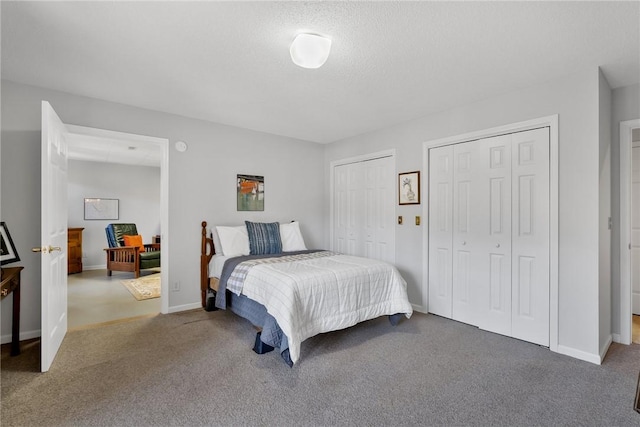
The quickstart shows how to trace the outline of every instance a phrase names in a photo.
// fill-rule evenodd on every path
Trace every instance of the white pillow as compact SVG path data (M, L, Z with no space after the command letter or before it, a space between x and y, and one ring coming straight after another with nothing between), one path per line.
M221 251L224 256L231 257L245 255L250 255L249 239L247 230L245 225L241 226L233 227L218 226L216 227L221 245Z
M293 222L284 224L280 224L279 228L282 244L282 251L287 252L305 250L307 249L305 245L304 241L299 228L299 222L295 221Z
M217 255L221 255L223 254L221 241L216 227L211 228L211 234L213 241L215 253Z

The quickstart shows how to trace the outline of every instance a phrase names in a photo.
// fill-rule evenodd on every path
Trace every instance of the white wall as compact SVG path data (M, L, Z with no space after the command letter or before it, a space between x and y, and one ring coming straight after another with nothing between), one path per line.
M106 268L106 256L103 249L107 246L105 227L110 223L135 223L139 234L143 236L144 243L152 243L152 236L160 234L160 167L137 166L70 160L68 172L68 227L83 227L83 269ZM119 199L119 220L84 220L84 198L99 198Z
M559 114L559 199L559 343L563 352L591 360L599 357L600 343L600 231L600 190L601 92L599 70L594 68L540 85L505 94L325 146L126 106L2 81L2 219L8 222L25 266L24 276L22 332L38 329L40 308L39 257L31 255L30 248L39 244L40 224L40 100L49 100L65 123L167 138L173 143L177 140L186 140L190 148L185 154L170 150L169 169L169 212L171 256L170 281L182 281L182 291L170 294L170 307L186 307L200 301L198 280L200 220L218 224L238 224L245 220L300 220L309 247L329 247L329 166L332 161L395 148L398 172L422 170L422 142L555 114ZM427 257L422 252L422 227L427 226L427 217L419 227L410 220L396 227L396 263L409 285L409 296L414 305L422 302L422 266ZM265 174L267 197L264 212L245 214L235 211L235 173ZM617 136L615 132L618 121L638 117L638 85L629 89L613 91L613 174L615 178ZM2 301L2 336L10 334L10 301ZM423 213L423 206L395 206L396 214L409 218ZM421 200L426 201L426 171L422 171L423 182Z
M542 85L523 89L370 133L350 138L328 145L325 154L325 174L329 173L329 165L331 161L395 147L398 172L422 170L422 142L557 114L559 115L559 307L559 351L590 360L599 359L599 283L599 200L597 196L599 189L599 70L594 67L583 72L557 79ZM411 220L396 226L396 263L408 283L411 303L421 304L423 291L422 267L428 258L422 252L422 229L429 224L426 217L419 228ZM409 218L422 214L422 206L396 206L396 214ZM421 200L426 201L426 171L422 171L423 182ZM329 201L328 174L325 190L325 200ZM327 229L329 213L326 207ZM324 238L328 241L328 230Z
M600 179L599 190L599 312L599 350L602 359L612 341L611 326L611 261L611 231L609 227L609 219L611 215L611 107L612 93L608 83L600 70L599 75L599 175Z
M612 136L611 141L612 212L613 224L611 242L612 266L612 291L611 295L612 301L611 323L613 335L621 333L620 324L620 250L621 246L620 237L620 132L620 122L630 120L640 119L640 84L614 89L612 93L611 132Z
M38 336L40 327L40 257L30 252L31 247L40 245L40 154L41 100L48 100L64 123L169 139L171 147L178 140L186 141L190 147L183 153L169 149L169 232L163 236L163 245L170 246L169 283L181 282L181 290L169 294L169 311L198 306L200 300L199 269L201 221L205 220L212 224L241 225L245 219L260 221L281 221L299 220L308 247L322 247L324 227L322 158L324 149L322 145L128 106L15 83L3 80L1 88L2 127L1 168L2 220L7 222L25 268L23 275L21 326L21 337ZM238 173L265 175L265 212L236 212L236 177ZM11 302L10 297L2 302L2 338L10 336Z

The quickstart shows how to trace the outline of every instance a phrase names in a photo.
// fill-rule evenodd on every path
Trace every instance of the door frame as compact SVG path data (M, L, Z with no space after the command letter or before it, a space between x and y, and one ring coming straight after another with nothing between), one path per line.
M122 139L126 139L137 142L154 145L161 151L160 172L160 223L162 251L161 252L161 294L160 298L161 302L161 313L165 314L169 313L169 256L170 247L166 244L168 242L169 230L168 210L169 202L169 172L169 139L157 137L121 132L89 127L74 125L66 125L70 134L101 138Z
M559 318L559 289L558 285L559 275L559 178L558 114L529 120L443 138L423 142L423 169L426 181L423 188L428 188L429 172L429 150L436 147L460 143L512 133L546 127L550 128L550 157L549 172L550 198L549 202L550 212L549 224L550 228L549 251L550 260L549 317L549 347L551 351L558 352ZM424 312L428 312L429 242L429 227L426 223L423 229L423 298L422 304ZM424 203L422 207L423 218L429 219L429 208L428 203Z
M613 334L613 341L628 345L632 343L632 301L630 244L631 222L631 190L632 168L632 130L640 127L640 119L635 119L620 122L620 219L620 334Z

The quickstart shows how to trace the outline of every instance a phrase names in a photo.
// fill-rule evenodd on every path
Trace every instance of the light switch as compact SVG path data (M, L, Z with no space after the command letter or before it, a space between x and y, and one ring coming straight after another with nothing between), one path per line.
M420 225L421 220L420 216L415 216L415 225L418 226Z
M403 218L402 216L398 216L398 224L401 225L403 224Z

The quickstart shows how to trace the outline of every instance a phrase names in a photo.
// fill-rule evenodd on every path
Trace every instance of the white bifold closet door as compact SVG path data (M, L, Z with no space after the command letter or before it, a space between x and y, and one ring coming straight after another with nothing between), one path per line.
M395 263L394 222L395 193L394 188L394 162L392 156L337 166L334 169L334 242L333 249L342 253L387 261L391 263Z
M481 246L479 229L482 223L474 211L479 202L479 186L481 182L478 172L479 155L477 141L433 148L430 153L429 197L430 201L429 228L429 312L471 324L477 324L478 274L478 250Z
M478 159L478 144L474 142L453 145L453 206L452 213L453 217L452 262L452 318L466 323L473 324L477 323L477 295L473 292L478 286L478 278L476 274L478 253L481 248L479 236L479 228L481 224L477 215L473 213L478 202L479 183L477 159Z
M478 258L476 274L481 278L477 292L479 306L478 327L505 335L511 335L512 303L512 217L515 201L512 190L512 159L511 144L512 134L479 140L479 163L484 166L479 174L480 185L475 214L479 217L482 223L479 235L479 244L482 248L482 255Z
M454 146L450 145L432 149L429 153L429 244L428 263L429 267L428 274L428 312L452 319L452 273L453 251L453 164Z
M548 346L549 335L549 129L545 128L430 149L429 199L429 312L478 326L483 329Z

